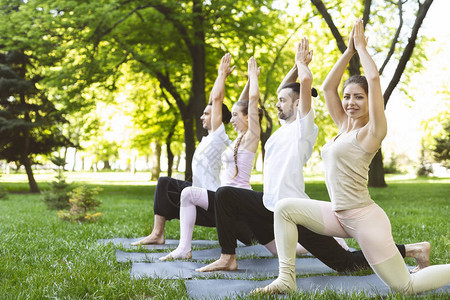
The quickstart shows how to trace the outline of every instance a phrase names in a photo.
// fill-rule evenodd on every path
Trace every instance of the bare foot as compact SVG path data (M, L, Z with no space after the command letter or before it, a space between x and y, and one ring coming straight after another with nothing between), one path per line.
M227 271L232 271L237 270L237 264L236 255L222 254L220 258L216 261L208 265L198 269L195 270L198 272L208 272L224 270Z
M430 244L427 242L420 242L422 243L418 243L405 245L406 255L406 257L414 257L418 265L416 268L411 271L411 273L414 273L429 266L430 266L430 260L429 260L431 248Z
M174 251L163 257L160 257L159 260L162 261L176 260L180 260L191 259L192 257L192 251L189 251L189 252L185 254L181 253L177 253L175 249Z
M270 284L263 288L258 288L250 292L252 293L249 293L253 295L258 294L284 294L296 291L296 283L294 282L289 285L283 282L278 278Z
M161 235L157 235L153 233L151 233L151 234L144 238L136 242L131 243L131 246L147 245L152 244L164 244L165 242L165 238L163 234Z

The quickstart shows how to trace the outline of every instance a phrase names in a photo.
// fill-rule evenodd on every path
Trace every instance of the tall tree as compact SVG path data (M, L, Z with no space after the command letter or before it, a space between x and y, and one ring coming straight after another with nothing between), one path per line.
M195 141L200 139L205 132L199 121L203 109L207 102L205 90L205 74L215 67L224 50L222 46L223 41L230 40L250 41L263 43L264 39L270 36L270 27L277 22L270 21L279 17L271 8L272 1L249 0L237 1L228 0L214 1L193 0L189 1L161 1L151 0L133 1L113 0L96 2L54 0L52 1L26 2L28 12L47 16L52 22L42 20L40 26L50 40L61 40L58 54L65 53L63 61L66 63L60 73L63 83L69 86L68 90L95 82L103 82L113 88L115 81L120 74L120 65L128 61L132 63L135 71L147 73L157 80L179 112L183 123L186 159L186 178L191 178L191 162L195 148Z
M418 1L410 1L409 5L413 8L414 18L414 22L410 23L409 33L403 33L404 27L404 8L406 1L403 0L382 2L369 0L363 1L363 5L358 7L358 3L352 1L335 3L331 2L325 3L321 0L311 0L311 2L316 8L328 26L336 41L339 50L343 53L346 49L345 40L336 25L332 17L331 11L341 11L343 6L351 6L355 5L358 16L362 14L365 27L373 18L373 23L382 20L387 21L387 17L382 14L377 15L370 12L391 11L396 5L398 12L398 24L388 44L390 47L379 45L377 47L385 47L389 49L386 55L383 63L379 71L382 76L387 64L394 58L394 54L397 54L396 65L384 94L384 101L385 107L388 102L393 92L399 83L407 67L407 63L411 60L417 42L419 30L421 27L433 0ZM369 186L376 187L386 187L384 176L382 153L380 149L375 156L370 166L369 177ZM350 63L348 69L351 76L360 74L360 67L356 55ZM401 32L405 35L409 34L406 45L401 38ZM411 2L415 2L415 8L414 6ZM342 30L348 30L348 27Z
M60 147L70 145L68 139L64 137L60 129L60 124L65 122L61 111L57 110L53 104L49 101L44 92L35 87L40 78L30 78L31 70L31 62L29 57L20 51L12 51L0 55L0 158L5 159L9 162L14 162L25 167L31 192L36 193L40 191L33 175L32 166L35 162L34 157L39 154L48 154Z

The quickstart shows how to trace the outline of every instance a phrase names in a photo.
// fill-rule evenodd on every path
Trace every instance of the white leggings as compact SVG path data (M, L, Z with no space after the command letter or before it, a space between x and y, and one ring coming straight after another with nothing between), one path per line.
M296 289L295 276L295 255L298 236L296 224L302 225L319 234L347 238L352 237L357 241L371 267L384 283L395 291L410 294L418 293L444 286L450 282L450 264L430 266L415 273L410 274L401 255L398 251L392 238L390 221L384 211L376 204L372 204L366 207L336 212L332 211L330 202L307 199L299 199L287 198L278 202L275 207L274 224L275 236L279 259L279 277L274 283L279 291Z
M182 190L180 198L180 242L177 248L171 253L174 258L185 257L188 252L191 251L191 246L193 231L197 214L196 207L197 205L207 211L209 205L208 202L208 197L207 190L203 188L193 187L187 187Z

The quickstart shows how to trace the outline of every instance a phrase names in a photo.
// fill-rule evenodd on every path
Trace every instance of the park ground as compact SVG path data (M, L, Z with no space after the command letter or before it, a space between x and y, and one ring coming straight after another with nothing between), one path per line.
M25 174L13 174L0 176L0 186L8 192L7 197L0 199L0 299L187 299L184 280L131 279L130 274L131 263L118 263L115 258L115 247L111 245L99 245L97 239L120 237L136 237L150 234L153 218L153 195L156 183L149 181L149 173L67 173L68 181L74 186L102 187L102 191L96 196L103 202L98 210L104 214L98 223L70 223L59 220L55 211L48 210L38 194L29 194ZM403 244L427 240L432 244L431 264L450 263L449 207L450 201L450 178L408 178L387 176L388 188L370 189L372 197L386 212L390 218L395 241ZM319 177L306 178L306 190L311 198L327 200L328 196L323 179ZM344 296L332 291L325 291L312 294L297 294L287 297L294 299L362 299L363 295ZM193 239L217 239L215 229L196 227ZM55 173L38 173L36 178L42 191L47 189ZM178 221L167 222L166 238L179 239ZM427 295L419 299L445 299L447 295ZM410 299L406 296L393 294L383 299ZM254 181L254 190L262 190L261 184ZM350 247L358 247L354 240L349 240ZM259 299L258 296L248 296L247 299ZM413 265L414 261L406 259L408 264Z

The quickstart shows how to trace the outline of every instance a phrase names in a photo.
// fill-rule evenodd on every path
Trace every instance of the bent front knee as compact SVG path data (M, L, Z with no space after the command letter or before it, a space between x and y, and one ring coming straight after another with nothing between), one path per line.
M415 294L413 287L412 281L411 280L406 283L407 284L394 283L390 283L389 286L392 291L404 294L406 294L410 295Z

